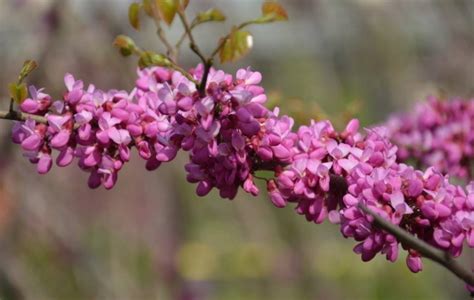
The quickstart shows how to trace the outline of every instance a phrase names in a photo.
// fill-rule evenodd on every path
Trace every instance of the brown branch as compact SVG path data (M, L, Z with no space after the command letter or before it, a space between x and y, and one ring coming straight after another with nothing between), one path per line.
M46 118L41 116L24 113L15 111L0 111L0 119L9 120L19 121L23 121L23 122L29 119L35 120L36 122L40 123L47 124L48 122Z
M190 47L193 52L197 55L198 55L204 64L206 64L208 60L205 57L201 51L194 38L192 34L192 28L187 19L185 14L183 10L178 10L178 14L182 22L185 29L185 31L189 39L190 43Z
M172 62L176 60L176 50L168 40L162 26L161 27L161 22L159 17L159 13L156 8L155 5L152 5L153 19L155 23L157 30L156 32L159 38L166 48L167 50L167 56L171 58Z
M12 113L14 113L14 99L12 98L10 100L9 107L9 111L10 115Z
M446 252L432 246L404 230L398 226L396 226L386 220L371 210L363 204L359 203L358 207L365 213L373 217L375 225L396 237L396 239L406 247L415 250L423 256L440 264L449 270L459 278L469 285L474 286L474 275L471 271L466 269L460 264L450 255Z
M201 82L198 88L199 92L201 96L205 96L205 91L208 78L210 70L213 64L213 59L211 58L209 58L204 65L204 69L203 76L201 80Z
M199 85L197 85L198 90L201 96L205 96L205 89L210 69L213 63L213 58L211 57L207 59L201 51L194 38L192 34L192 30L194 26L189 24L184 11L178 10L178 13L181 20L185 29L185 32L188 37L190 41L190 49L200 58L204 65L204 71L203 76Z
M175 50L168 40L167 39L161 25L159 21L156 22L157 28L157 33L160 39L163 43L165 46L167 50L167 56L171 58L174 61L176 58Z
M179 49L186 38L187 36L187 32L184 32L179 39L175 46L175 48L179 50Z
M24 122L30 119L42 124L48 124L48 121L46 117L42 116L25 113L17 111L13 110L15 111L0 111L0 119L7 120ZM77 130L80 126L80 124L76 123L75 122L73 128Z
M185 30L185 31L181 36L175 46L175 47L178 51L184 41L188 35L187 30ZM195 18L191 23L189 27L191 32L192 32L193 29L200 24L203 24L198 22L197 22Z

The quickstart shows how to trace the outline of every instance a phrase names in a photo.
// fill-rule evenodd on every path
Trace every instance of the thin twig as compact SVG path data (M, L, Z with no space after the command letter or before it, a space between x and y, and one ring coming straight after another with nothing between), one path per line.
M184 41L188 35L187 31L185 30L179 39L175 46L175 47L178 51ZM189 27L191 31L198 25L203 23L201 23L197 22L195 18L191 23Z
M152 8L153 14L153 19L155 23L157 30L157 34L159 38L166 48L167 50L167 56L171 58L174 61L176 58L176 50L168 40L162 26L160 21L159 14L156 7L153 4Z
M14 113L14 100L12 97L10 100L9 109L9 113Z
M185 29L185 31L190 41L190 47L193 52L197 55L198 55L204 64L206 64L207 60L199 48L192 34L192 27L190 26L185 14L183 10L178 10L178 14L182 22Z
M177 50L178 52L179 50L179 49L186 38L187 37L187 33L185 32L184 32L179 39L175 46L175 47Z
M201 83L197 85L198 90L201 96L204 96L205 92L205 88L207 83L208 74L213 63L213 59L211 56L208 60L201 51L194 38L192 32L193 25L189 25L189 23L184 12L185 11L178 10L178 14L183 24L186 33L190 41L190 47L193 52L200 58L204 65L204 71L203 76L201 80Z
M386 231L396 237L398 241L408 248L415 250L423 256L440 264L449 270L459 278L469 285L474 286L474 275L471 271L466 269L460 264L450 255L446 252L432 246L399 227L392 224L371 210L363 204L359 203L359 208L364 212L374 218L375 225Z

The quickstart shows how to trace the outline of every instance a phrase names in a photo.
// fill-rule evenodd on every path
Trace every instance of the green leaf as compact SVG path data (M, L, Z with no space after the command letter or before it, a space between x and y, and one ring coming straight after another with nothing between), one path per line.
M198 24L206 22L213 22L211 21L220 22L225 21L226 19L225 15L218 9L214 8L213 8L204 12L200 12L196 17L196 21Z
M149 51L144 51L140 56L140 58L138 62L138 64L141 69L152 66L157 66L168 67L172 64L171 63L168 58L164 55L156 53Z
M275 1L266 1L262 6L262 17L258 18L255 22L262 23L266 23L278 21L284 21L288 20L288 15L284 7L280 4Z
M246 31L238 30L235 27L229 36L225 41L224 44L219 53L221 63L230 62L236 61L245 55L249 52L253 45L253 39L250 33Z
M19 83L21 84L16 83L12 83L8 85L8 89L10 97L18 104L20 104L27 98L28 94L27 87L25 83Z
M139 30L140 28L140 12L142 5L139 3L132 3L129 7L128 15L130 24L135 30Z
M20 84L32 71L36 69L38 65L37 65L36 61L32 60L26 60L24 63L20 72L19 79Z
M117 36L114 42L114 46L118 48L123 56L128 56L132 54L137 48L134 42L130 37L124 35L121 35Z
M155 0L143 0L142 3L144 10L147 15L151 17L154 17L154 10L153 5L154 5L153 1Z
M171 25L177 12L180 2L179 0L155 0L156 2L156 6L160 15L161 18L166 24Z

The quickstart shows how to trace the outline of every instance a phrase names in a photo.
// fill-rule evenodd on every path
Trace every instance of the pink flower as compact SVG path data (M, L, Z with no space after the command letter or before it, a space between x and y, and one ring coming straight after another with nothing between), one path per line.
M52 102L50 96L44 93L43 94L43 89L36 90L32 85L29 89L30 97L26 99L21 103L20 108L22 112L33 114L46 111L50 107Z
M52 159L50 155L46 153L41 153L39 157L38 163L37 166L37 170L39 174L46 174L51 169L52 163Z
M415 252L413 253L409 252L411 253L407 256L406 262L408 267L411 271L415 273L419 272L423 269L423 265L421 260L421 256Z
M108 131L108 135L111 140L118 145L127 145L131 142L131 138L129 133L127 130L123 129L118 129L115 127L111 127Z

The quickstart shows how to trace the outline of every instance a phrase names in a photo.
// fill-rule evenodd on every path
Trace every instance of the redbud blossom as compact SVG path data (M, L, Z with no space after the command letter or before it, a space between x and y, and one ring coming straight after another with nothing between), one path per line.
M180 148L189 154L189 161L185 166L188 181L197 184L196 193L203 197L215 187L222 198L233 199L240 188L255 196L260 192L255 182L257 170L273 171L274 178L266 179L269 198L276 207L284 207L294 203L296 212L312 222L321 223L327 218L333 223L339 224L342 235L357 242L354 250L366 262L381 253L390 261L397 260L400 248L396 237L375 226L373 218L358 208L361 203L386 220L434 246L447 251L454 256L460 256L465 240L469 247L474 247L474 182L464 189L449 182L445 172L463 177L468 175L468 161L472 156L471 114L474 110L470 102L441 102L435 99L418 107L414 116L390 121L388 128L378 127L359 132L359 120L351 120L343 131L337 131L329 121L314 121L293 131L294 120L287 116L280 116L278 108L270 110L264 106L267 98L260 84L262 77L260 73L245 69L238 70L235 77L220 70L210 70L203 95L198 92L194 83L178 72L158 67L138 70L136 88L129 93L115 90L104 92L91 85L85 89L83 82L75 80L70 74L65 77L66 91L62 100L55 101L41 90L30 88L30 97L19 106L22 111L46 118L46 125L30 119L15 123L12 134L13 141L21 145L25 154L41 174L48 173L53 163L53 154L58 167L68 166L76 158L80 168L89 173L88 185L93 189L102 185L108 189L113 187L124 164L129 161L133 147L146 162L146 169L153 170L175 158ZM417 272L423 269L420 255L413 249L408 249L406 263L411 271ZM414 157L428 167L424 172L403 163L408 157ZM198 83L203 78L203 67L199 66L190 73Z

